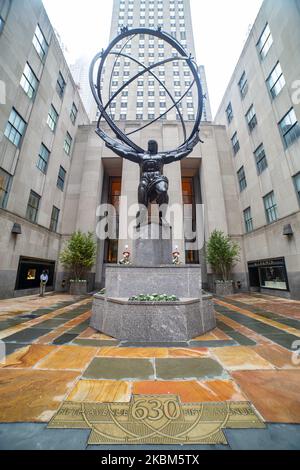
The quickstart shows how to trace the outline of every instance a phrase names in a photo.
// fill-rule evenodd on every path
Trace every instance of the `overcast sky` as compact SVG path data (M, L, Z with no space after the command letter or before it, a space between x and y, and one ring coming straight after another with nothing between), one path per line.
M198 64L205 64L209 91L213 114L213 116L216 112L248 34L250 25L253 24L263 0L191 0L197 60ZM92 55L108 45L113 0L86 0L82 2L71 0L42 0L45 6L53 25L59 34L68 52L66 56L69 63L74 62L76 58L82 55Z

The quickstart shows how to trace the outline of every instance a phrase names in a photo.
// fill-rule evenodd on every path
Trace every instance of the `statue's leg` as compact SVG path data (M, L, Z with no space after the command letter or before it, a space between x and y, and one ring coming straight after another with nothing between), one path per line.
M148 208L147 210L148 203L148 199L147 182L144 180L142 180L138 188L138 197L139 209L139 213L137 216L137 227L139 227L147 222L148 214Z
M169 196L167 192L165 192L159 196L159 202L158 200L159 207L160 224L167 224L166 217L169 201Z
M168 182L167 180L165 181L160 181L156 186L156 195L157 193L156 201L159 206L160 224L167 224L166 219L167 209L169 201L168 190Z

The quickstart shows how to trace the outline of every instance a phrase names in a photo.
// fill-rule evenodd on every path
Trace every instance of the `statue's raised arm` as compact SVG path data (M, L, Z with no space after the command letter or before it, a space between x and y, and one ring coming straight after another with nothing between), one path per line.
M143 155L137 152L132 148L128 145L124 143L122 143L113 139L106 134L99 128L97 128L96 132L105 142L106 147L110 149L116 154L121 157L131 161L135 163L140 164L141 159Z
M200 142L201 142L199 135L199 131L198 130L190 140L189 140L175 151L163 153L161 154L165 165L166 164L172 163L176 161L179 161L187 157L194 149L196 145Z

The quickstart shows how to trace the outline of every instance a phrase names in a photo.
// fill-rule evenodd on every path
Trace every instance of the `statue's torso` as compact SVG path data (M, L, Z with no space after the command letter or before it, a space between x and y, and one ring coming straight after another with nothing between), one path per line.
M151 155L147 153L145 153L140 164L142 173L144 175L152 176L161 175L163 170L163 166L164 166L162 157L159 154L155 155Z

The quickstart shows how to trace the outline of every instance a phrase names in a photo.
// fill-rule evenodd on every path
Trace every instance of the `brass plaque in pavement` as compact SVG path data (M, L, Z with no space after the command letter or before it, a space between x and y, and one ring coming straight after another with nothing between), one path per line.
M250 428L264 428L265 424L257 414L249 402L196 403L182 404L178 396L172 395L134 395L129 403L90 403L64 402L56 414L49 423L48 428L64 428L91 429L88 444L124 444L128 445L145 444L178 444L182 445L201 444L228 444L222 429L231 428L241 429Z

